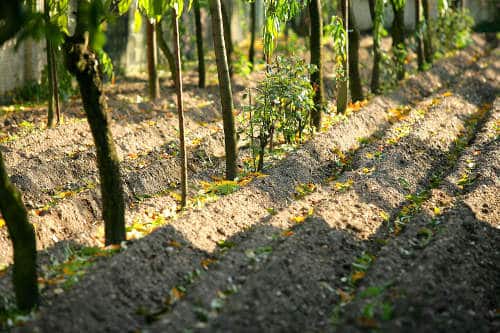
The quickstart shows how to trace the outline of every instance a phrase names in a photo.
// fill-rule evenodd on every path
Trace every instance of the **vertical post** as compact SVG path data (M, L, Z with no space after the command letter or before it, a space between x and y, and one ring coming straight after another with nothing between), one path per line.
M159 80L156 67L157 63L157 53L156 40L155 23L151 22L148 19L146 23L147 37L147 59L149 82L149 91L150 99L153 100L159 98Z
M231 83L228 62L223 34L224 34L224 29L222 21L221 3L220 0L209 0L213 34L215 53L218 72L219 86L223 119L224 134L225 142L226 164L226 178L232 180L237 176L237 144L233 111L233 101Z
M178 14L176 9L173 9L173 18L172 18L174 34L174 46L175 68L175 82L177 98L178 119L179 125L180 150L181 164L181 207L185 207L187 202L187 161L185 139L184 119L183 100L183 90L181 66L180 46L179 35Z
M312 114L312 125L319 131L321 128L321 121L324 104L323 79L322 56L322 39L323 29L321 7L321 0L311 0L309 4L309 11L311 23L310 40L310 48L311 64L316 66L318 70L311 74L311 84L315 90L314 101L315 107Z
M345 38L345 48L344 50L345 58L343 62L344 76L341 81L337 81L337 113L345 113L347 108L348 100L348 92L349 70L349 42L348 33L349 27L348 23L349 19L349 13L348 8L349 4L349 0L341 0L340 3L340 10L342 14L343 18L344 29L346 33Z

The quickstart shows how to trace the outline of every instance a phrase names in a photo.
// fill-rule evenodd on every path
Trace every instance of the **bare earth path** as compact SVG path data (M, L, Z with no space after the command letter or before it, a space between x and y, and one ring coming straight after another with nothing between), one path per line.
M48 289L36 318L16 331L70 332L111 331L177 332L194 331L234 332L289 331L362 331L369 328L387 331L464 331L493 332L499 329L500 287L499 128L500 102L497 97L500 69L498 49L483 57L469 50L436 64L433 69L408 80L393 93L375 98L345 121L318 135L267 172L267 177L259 179L203 208L191 210L145 238L128 243L127 248L111 257L101 259L77 284L61 293ZM161 153L153 150L142 172L133 167L136 159L124 159L125 178L150 176L158 182L142 193L153 194L172 179L155 173L170 164L155 160ZM86 214L98 214L90 208L99 194L89 190L56 205L53 221L64 220L64 211L56 208L65 203L84 222ZM172 203L171 197L145 199L137 205L150 205L156 209ZM123 147L127 147L135 134L124 131L116 136ZM43 166L44 157L56 153L41 150L37 153ZM60 175L49 182L72 180L72 175ZM139 193L128 181L129 200ZM50 234L37 219L41 236ZM217 134L200 125L218 141ZM26 179L38 179L39 174L29 174ZM8 282L3 278L0 288L8 288ZM27 137L30 153L35 146ZM128 155L134 148L123 148ZM82 172L88 157L83 157Z

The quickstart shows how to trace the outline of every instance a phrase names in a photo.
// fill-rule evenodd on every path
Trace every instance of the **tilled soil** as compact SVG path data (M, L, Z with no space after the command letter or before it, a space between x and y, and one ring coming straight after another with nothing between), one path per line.
M203 208L192 209L145 238L127 243L126 249L111 257L102 259L73 287L62 293L47 289L36 319L15 330L52 332L157 331L357 331L379 329L383 331L495 331L499 329L500 287L500 215L497 196L499 185L498 124L499 118L498 83L500 64L497 51L481 59L477 47L440 62L430 71L409 79L394 93L377 97L347 120L318 135L267 172L267 176ZM16 185L43 177L39 186L31 185L33 207L51 198L45 191L80 178L80 172L95 180L88 165L94 157L88 148L68 154L64 149L78 142L70 133L83 130L80 124L72 124L44 133L35 133L7 146L6 154L18 161ZM148 206L160 211L174 201L165 195L136 202L133 197L160 192L173 180L168 165L175 169L175 158L159 159L168 149L154 149L155 142L167 142L168 119L149 140L151 120L158 116L139 122L135 131L117 122L114 132L123 160L124 177L126 181L131 213ZM55 205L46 215L33 217L43 248L53 244L54 225L65 220L60 227L71 229L55 234L70 238L76 233L83 233L77 240L92 243L89 221L95 221L99 215L98 191L89 189ZM208 148L220 145L220 132L198 123L197 133L213 139ZM24 147L45 169L41 172L29 161L21 168L23 153L16 147ZM53 164L67 159L80 160L75 169L54 171ZM42 145L36 135L53 135L61 139L57 148ZM11 295L8 279L0 279L0 289ZM193 171L201 179L211 174ZM296 188L309 188L305 194Z
M500 66L497 53L478 60L463 53L438 64L431 70L407 81L394 93L376 98L346 121L319 135L268 171L269 175L201 209L192 210L143 239L129 243L126 249L110 258L104 258L87 272L80 282L62 294L47 293L36 319L18 331L183 331L196 330L219 331L354 331L379 328L389 331L494 331L498 329L499 279L498 140L499 101L495 102ZM146 199L142 204L163 205L165 198ZM311 193L302 193L297 187L309 187Z
M2 147L13 180L23 193L25 201L31 212L31 220L36 227L39 249L46 249L62 240L67 240L88 245L100 245L96 230L101 221L100 210L100 196L94 149L87 124L75 118L68 124L54 129L30 133ZM128 206L128 223L147 209L159 212L175 210L176 202L169 196L161 193L179 183L178 174L176 119L173 101L169 97L159 104L149 103L130 103L130 98L138 88L133 85L125 91L119 86L113 88L114 98L109 100L114 121L112 129L122 163L122 170ZM435 90L454 83L465 69L472 66L485 47L484 41L478 39L474 45L454 57L442 61L430 71L409 79L401 88L386 96L376 98L342 129L316 142L324 141L323 146L333 144L329 139L336 136L349 137L334 142L343 152L356 147L356 137L371 136L374 132L383 130L386 126L385 110L399 105L417 101ZM214 89L204 90L194 88L187 91L186 99L189 158L189 176L192 181L205 180L223 174L223 137L216 104L217 95ZM0 263L8 263L11 259L11 246L4 227L0 232ZM78 110L78 103L74 101L69 110ZM143 200L148 196L159 196L153 200ZM241 148L241 155L247 154L246 150ZM329 156L318 156L327 161ZM283 167L284 172L293 172ZM310 157L317 160L316 154ZM326 151L323 147L317 151Z

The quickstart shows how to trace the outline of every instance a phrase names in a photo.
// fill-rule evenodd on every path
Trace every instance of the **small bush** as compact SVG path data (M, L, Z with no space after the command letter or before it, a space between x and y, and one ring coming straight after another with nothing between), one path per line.
M255 88L256 94L252 100L252 91L250 91L250 104L244 108L244 122L248 125L243 130L251 142L252 155L255 169L260 171L263 167L264 152L268 145L272 152L276 138L288 144L295 144L300 142L305 138L305 134L312 133L312 127L310 123L310 116L314 106L314 90L310 83L310 73L316 70L314 66L309 65L303 60L296 57L285 58L277 57L275 63L269 66L264 80Z
M471 41L471 33L474 21L468 10L450 10L452 9L446 11L443 15L438 16L434 21L432 25L433 44L435 49L441 53L443 53L457 49L465 48Z

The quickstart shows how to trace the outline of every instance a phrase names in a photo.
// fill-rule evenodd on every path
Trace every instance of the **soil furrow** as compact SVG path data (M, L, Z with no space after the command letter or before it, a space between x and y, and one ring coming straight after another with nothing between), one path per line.
M432 98L416 107L406 123L394 125L386 136L362 149L356 156L361 159L355 170L348 173L336 183L346 184L349 179L353 185L341 194L329 188L312 194L285 213L268 218L251 233L246 232L233 240L244 242L229 251L203 278L201 282L188 290L186 298L175 305L173 312L151 327L153 331L182 331L187 328L208 328L215 331L305 330L313 327L324 329L327 324L332 303L337 299L336 288L343 288L342 279L348 275L351 262L369 248L365 240L369 237L376 240L383 237L385 232L380 230L383 223L382 212L388 216L399 211L409 193L416 193L424 188L431 178L430 173L435 172L446 157L462 127L464 116L470 116L476 109L475 104L467 101L462 96L445 97L442 101ZM475 103L481 103L491 98L492 90L486 82L471 89L466 79L457 90L462 95L481 96ZM304 211L314 208L313 217L291 231L285 231L293 224L290 220L301 206ZM385 145L384 153L387 157L375 164L372 158L366 158L381 145ZM417 131L404 125L418 120L426 108L430 108L430 116L416 124ZM412 133L401 137L401 128L405 128ZM446 112L452 106L459 112ZM363 171L376 168L368 175ZM409 179L403 184L399 181L405 177ZM277 239L269 240L270 235L274 235ZM332 211L332 207L338 207L339 211ZM410 161L408 154L415 154Z
M328 165L338 158L338 146L345 150L358 146L358 138L369 136L381 129L377 125L385 121L386 112L379 104L382 99L378 99L379 103L371 103L368 114L362 111L353 115L348 121L317 137L270 171L270 177L256 181L242 190L224 198L198 212L190 212L170 225L135 243L127 250L99 264L73 289L55 298L41 310L39 319L33 325L45 331L58 330L68 331L81 330L110 330L119 331L136 329L144 323L144 309L157 309L171 300L172 288L192 278L186 274L199 267L202 259L210 256L219 240L227 240L244 231L268 215L266 208L272 207L278 210L288 205L297 184L320 181L329 175ZM453 95L450 99L459 103L456 113L433 112L432 116L453 138L459 133L462 120L457 117L471 113L471 104ZM450 144L443 133L443 142L434 142L431 128L423 127L413 135L400 139L409 146L428 145L427 149L440 157ZM356 187L360 193L348 190L351 196L342 193L347 204L358 202L360 197L368 192L366 188ZM422 166L429 168L429 159L435 156L422 153L418 160L423 163L412 168L422 178L425 171L419 171ZM315 212L318 219L330 220L331 206ZM346 182L348 178L362 177L352 172L337 181ZM407 149L399 142L390 149ZM291 253L293 246L289 249L283 244L282 253ZM178 241L182 246L168 246L172 240ZM383 180L383 173L375 169L372 174L378 174ZM366 207L374 199L364 198ZM342 202L337 202L338 207L344 209ZM353 238L346 232L346 239ZM391 162L399 162L396 156ZM398 207L395 199L391 204ZM336 243L325 240L325 244ZM305 237L305 231L298 234ZM435 111L445 111L444 107ZM302 242L307 249L307 242ZM472 93L477 88L473 86Z
M387 96L376 97L368 106L356 114L346 123L342 124L320 138L304 150L310 158L328 160L332 155L332 144L344 152L355 148L358 144L352 137L368 137L379 131L384 131L386 118L385 110L410 102L416 102L433 91L456 82L466 68L478 67L473 62L473 56L467 55L478 51L480 45L474 45L465 52L461 52L456 56L442 61L430 71L407 80L401 88ZM89 221L100 221L99 189L97 188L87 190L80 194L65 200L42 216L32 216L32 222L37 226L38 244L41 249L47 248L60 240L69 239L85 244L96 244L95 237L96 226ZM23 162L18 163L20 169L15 169L12 177L15 183L24 191L30 206L37 197L51 198L40 189L51 189L70 184L80 188L81 179L88 177L94 186L96 170L91 166L95 165L91 152L82 153L76 162L66 155L63 159L62 165L53 161L56 150L51 148L46 156L33 156L32 162L25 162L25 155L12 159L6 156L6 160L14 164L22 157ZM124 170L126 189L129 195L151 195L167 188L177 179L177 163L174 157L166 160L154 161L142 170L128 172ZM301 158L300 151L287 162L282 163L274 172L275 178L282 169L287 178L308 183L318 176L324 166L319 167L317 163L302 165L310 171L296 178L293 170L287 170L286 163L296 164ZM119 142L127 147L136 145L137 141L154 146L159 139L152 134L152 142L145 138L152 131L145 130L132 141L129 136ZM0 230L0 262L8 262L11 255L11 249L5 230ZM273 191L265 190L272 199L281 197L281 201L293 192L293 185L286 188L274 188ZM29 147L30 151L37 146L43 146L44 133L35 135L37 139L27 138L19 145ZM47 131L48 136L67 138L74 138L62 128ZM18 154L15 142L7 147L14 154ZM206 148L211 151L216 146L222 147L214 140ZM167 206L175 205L173 200L167 200ZM350 136L351 140L337 139ZM273 186L272 181L264 187ZM76 130L69 128L71 134ZM161 130L156 134L162 135Z
M272 207L278 210L287 206L298 183L317 182L326 177L331 170L330 163L338 157L338 149L345 151L358 147L358 137L368 137L385 128L385 108L395 107L402 102L416 99L442 85L442 81L435 72L428 91L419 80L430 79L424 74L417 80L409 81L403 90L406 94L395 93L389 97L377 98L364 110L353 115L348 121L317 137L269 172L270 176L254 183L238 192L220 200L201 211L192 211L145 239L133 243L129 249L98 265L73 289L62 295L56 297L43 307L38 321L34 325L46 330L58 329L67 330L112 330L127 330L137 328L144 323L144 309L154 309L165 302L171 293L171 288L186 280L187 274L199 265L201 259L211 255L218 241L228 239L252 226L267 215L266 208ZM450 73L442 73L446 77L458 74L463 62L454 65L449 62L442 67L451 66ZM414 87L424 87L415 93ZM436 72L443 69L438 66Z
M429 199L400 235L390 240L378 254L378 258L369 270L359 289L353 302L343 309L344 315L336 330L343 332L362 331L366 329L379 329L383 331L428 332L442 331L465 332L497 332L500 326L496 312L499 307L500 273L499 269L500 257L500 202L498 195L500 188L500 144L497 127L500 116L500 100L496 99L491 115L473 142L461 156L453 172L447 176L439 187L433 190Z

